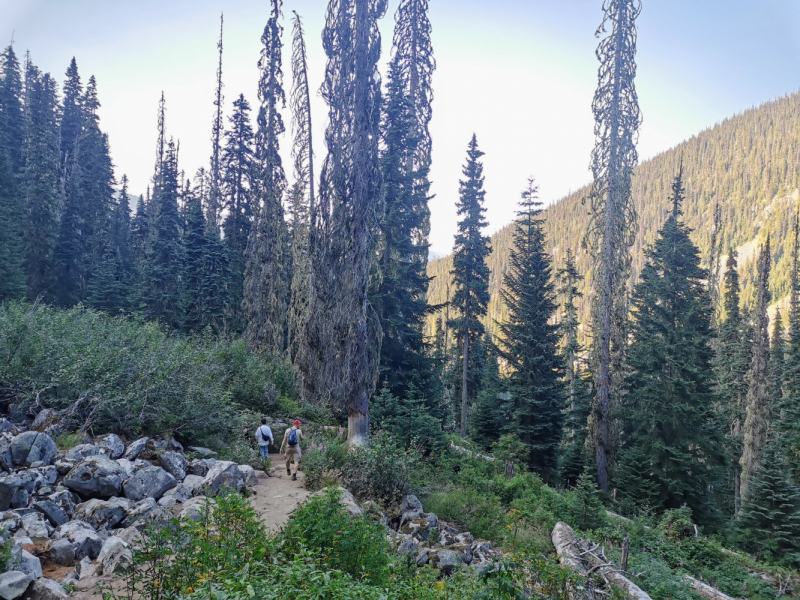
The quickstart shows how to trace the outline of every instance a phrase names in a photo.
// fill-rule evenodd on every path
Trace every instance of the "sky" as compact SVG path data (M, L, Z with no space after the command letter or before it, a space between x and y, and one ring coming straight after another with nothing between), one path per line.
M431 250L435 256L449 253L457 226L455 204L468 141L474 132L483 153L489 234L510 222L529 176L536 178L545 205L590 182L589 159L594 140L591 107L597 73L595 32L602 18L601 0L429 0L433 47L438 66L433 78ZM256 111L260 37L268 17L268 0L135 0L0 0L0 44L13 40L18 55L30 50L33 62L62 82L71 57L75 57L84 83L93 73L97 79L102 129L108 133L117 178L127 173L132 194L142 193L151 178L155 159L157 102L163 90L167 101L167 133L180 141L180 167L190 174L209 163L220 12L224 14L223 74L226 118L240 92ZM640 160L648 159L733 114L800 89L800 3L795 0L645 0L638 22L637 88L643 120L638 145ZM320 43L326 0L284 0L285 86L292 85L288 61L292 10L304 17L312 90L319 90L326 62ZM312 109L318 162L325 154L322 136L327 112L320 94L313 94ZM382 72L389 54L397 0L392 0L380 25L383 41ZM290 129L283 142L285 167L291 178Z

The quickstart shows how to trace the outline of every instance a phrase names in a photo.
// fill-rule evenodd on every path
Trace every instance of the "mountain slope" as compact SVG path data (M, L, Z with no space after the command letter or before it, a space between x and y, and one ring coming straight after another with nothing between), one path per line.
M692 239L699 246L704 264L708 265L715 207L718 203L721 209L720 240L723 253L733 248L739 252L739 266L744 288L741 300L747 309L753 302L752 282L759 243L771 235L773 267L770 286L775 300L788 295L791 257L792 226L800 195L800 93L795 93L733 116L638 166L633 176L633 196L639 219L639 231L634 244L632 281L636 280L644 262L644 251L666 219L670 206L667 199L672 181L682 161L687 196L683 209L685 221L692 230ZM591 277L591 259L581 245L589 222L588 208L581 201L590 192L587 186L551 205L544 213L548 242L557 269L562 265L566 249L572 248L579 271L587 277L583 285L584 296L580 307L581 321L586 323L591 299L587 282ZM487 324L503 318L499 290L507 263L513 228L511 224L492 235L493 251L490 259L492 297ZM430 305L446 302L452 258L448 256L429 262L428 273L433 278L428 293ZM435 316L430 316L428 332L433 333Z

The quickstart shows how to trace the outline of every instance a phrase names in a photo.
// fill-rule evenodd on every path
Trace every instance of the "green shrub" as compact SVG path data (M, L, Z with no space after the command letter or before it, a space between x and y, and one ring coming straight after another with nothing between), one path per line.
M664 512L659 522L658 528L669 541L678 542L686 538L693 537L695 533L691 510L685 503L681 508L668 510Z
M321 495L314 497L296 510L294 517L285 529L283 551L289 556L294 556L308 549L318 554L327 569L342 571L359 580L364 580L377 585L387 583L389 572L389 546L382 526L362 517L354 517L343 508L339 501L340 493L336 488L328 488Z
M436 491L426 498L425 505L426 511L435 513L440 519L456 523L466 531L470 531L475 537L488 539L496 543L502 541L506 531L506 511L497 496L487 496L475 490L460 488L456 490L442 490Z
M81 432L64 432L56 437L54 441L59 451L66 451L81 443L82 437Z
M0 546L0 572L4 572L10 568L11 564L12 553L13 545L13 539L9 538L4 542Z
M604 511L599 491L595 483L594 476L587 469L580 476L571 497L570 510L573 525L585 531L594 529L604 521Z

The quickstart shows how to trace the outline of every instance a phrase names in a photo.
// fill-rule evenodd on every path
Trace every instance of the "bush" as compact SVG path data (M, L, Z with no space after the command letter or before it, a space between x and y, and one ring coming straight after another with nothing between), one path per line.
M426 511L435 513L439 518L456 523L462 527L465 531L469 531L476 537L488 539L496 543L502 541L506 531L506 511L497 496L487 496L475 490L461 488L457 490L440 490L432 493L426 500L425 505Z
M288 556L295 556L307 548L319 555L326 568L344 572L359 580L365 580L376 585L386 584L389 572L389 546L382 526L362 517L354 517L340 505L340 492L334 488L328 488L320 495L313 498L299 508L286 528L283 550Z
M692 513L690 508L685 504L680 508L676 509L672 509L665 511L659 523L658 527L667 539L673 542L678 542L686 538L694 537L695 533L695 529L692 520Z

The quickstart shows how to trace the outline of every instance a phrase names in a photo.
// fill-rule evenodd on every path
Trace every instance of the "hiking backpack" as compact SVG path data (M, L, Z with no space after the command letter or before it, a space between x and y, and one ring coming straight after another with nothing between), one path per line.
M288 435L287 440L287 444L290 446L296 446L298 443L297 429L291 428Z

